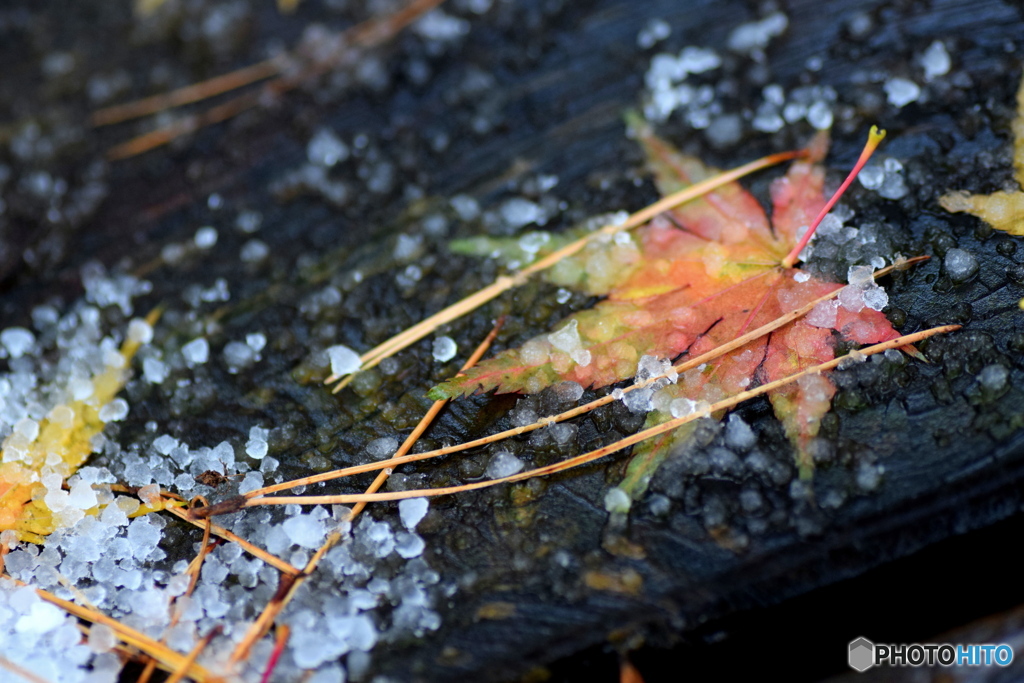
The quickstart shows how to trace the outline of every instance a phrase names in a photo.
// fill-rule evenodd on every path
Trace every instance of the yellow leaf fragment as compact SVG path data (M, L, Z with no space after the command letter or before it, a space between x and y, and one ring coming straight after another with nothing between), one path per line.
M1001 191L988 195L972 195L964 191L957 191L942 196L939 200L940 205L949 212L966 212L979 218L998 230L1024 237L1024 192L1009 192ZM1018 150L1024 147L1019 141L1016 146ZM1018 151L1018 158L1023 155Z
M966 212L979 218L996 229L1018 236L1024 236L1024 191L1007 192L1000 191L987 195L973 195L963 191L955 191L942 196L939 200L940 205L949 212ZM1017 95L1017 115L1011 125L1014 138L1014 177L1020 187L1024 187L1024 78Z
M43 484L43 476L59 476L62 484L83 465L93 450L92 440L105 426L99 412L116 397L129 376L129 363L141 344L128 338L120 349L121 362L110 366L92 378L93 393L86 399L69 401L56 406L40 421L35 435L17 429L5 439L0 450L0 531L14 530L21 540L39 542L58 527L59 523L44 498L48 488ZM160 315L156 309L146 319L151 326Z

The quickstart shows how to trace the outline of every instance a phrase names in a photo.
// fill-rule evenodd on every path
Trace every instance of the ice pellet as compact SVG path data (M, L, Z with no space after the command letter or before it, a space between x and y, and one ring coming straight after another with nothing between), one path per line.
M885 171L880 164L867 163L862 169L856 178L865 189L874 190L878 190L882 185L885 179Z
M120 421L126 417L129 411L128 403L123 398L115 398L109 403L105 405L99 410L98 415L99 419L104 422Z
M985 389L992 392L997 392L1003 389L1007 384L1009 376L1009 372L1005 366L998 364L987 365L979 374L978 377L979 384Z
M443 336L433 340L432 350L434 360L438 362L446 362L454 358L457 352L457 344L450 336Z
M728 447L736 451L746 451L756 445L757 441L756 433L738 414L734 413L729 415L726 425L725 434L725 442Z
M727 44L730 49L736 52L754 54L764 50L773 38L782 34L788 26L788 19L786 15L780 12L773 12L760 20L740 25L731 32L727 39Z
M392 437L383 437L370 441L366 446L367 453L372 457L379 459L390 457L396 452L399 446L398 440Z
M806 120L817 130L826 130L830 129L833 123L833 114L831 108L826 102L818 101L811 105L808 109L806 116Z
M624 514L629 512L632 502L628 494L622 489L618 487L613 487L604 495L604 507L610 513L615 513Z
M398 505L400 518L404 527L412 532L427 513L429 508L429 502L427 498L412 498L401 500Z
M525 466L524 462L507 451L501 451L492 457L485 471L485 476L491 479L496 479L511 476L523 470Z
M259 332L255 333L250 333L246 335L246 345L250 347L254 354L259 354L265 346L267 342L265 334Z
M197 248L205 250L214 247L218 239L218 233L216 229L211 226L203 226L198 229L195 234L193 239Z
M655 18L650 20L638 34L637 39L637 45L642 49L648 49L668 37L671 33L671 26L661 18Z
M225 343L223 352L224 361L227 366L227 372L232 373L236 373L252 365L256 359L256 355L253 351L251 346L243 342L232 341Z
M685 398L676 398L670 404L670 413L673 418L678 418L683 417L692 413L695 411L697 404L692 400Z
M858 313L865 307L864 296L863 298L864 290L854 285L848 285L841 290L837 297L841 306L849 312Z
M329 129L322 128L310 139L306 150L308 159L310 163L326 168L332 167L348 158L350 154L348 146Z
M209 358L209 342L203 337L199 337L189 342L182 346L181 350L187 364L191 366L203 364L207 362Z
M425 543L422 538L417 535L408 533L399 533L396 537L395 546L395 550L400 557L407 559L420 556L425 548Z
M570 354L574 353L582 348L582 341L578 331L578 321L574 319L561 329L548 335L548 339L555 348Z
M284 531L291 542L300 546L311 549L318 548L324 537L325 531L322 521L315 518L310 514L299 514L285 520L282 525Z
M32 604L27 614L23 614L15 624L14 630L19 633L27 633L40 634L47 633L55 629L63 623L66 617L60 609L51 604L40 601Z
M101 653L110 651L117 644L117 637L115 631L110 627L104 624L95 623L90 628L87 642L89 649L96 653Z
M240 252L240 260L246 263L257 263L265 259L269 254L269 248L267 244L260 240L256 239L251 239L244 244Z
M143 319L135 318L130 321L127 332L127 337L130 341L142 344L147 344L153 339L153 330L149 323Z
M35 336L28 330L21 327L11 327L3 330L0 334L0 344L2 344L12 358L19 358L29 352L32 348L35 342Z
M248 440L246 444L246 454L255 459L260 460L264 458L268 451L268 445L267 441L268 431L267 429L255 426L250 429Z
M901 108L917 100L921 92L920 86L911 80L899 77L894 77L885 82L883 86L889 103L894 106Z
M961 283L967 281L977 273L979 266L977 259L969 252L958 248L951 248L946 253L944 260L944 264L947 275L956 283Z
M882 311L888 303L888 295L882 287L878 286L872 286L863 290L862 298L866 307L878 311Z
M543 225L546 220L546 215L541 206L525 198L513 198L504 202L500 208L500 214L505 223L512 229L517 229L532 223Z
M925 80L929 82L940 76L944 75L949 72L951 65L951 58L944 45L940 40L934 40L920 57L920 62L924 70Z
M330 360L332 375L340 376L350 374L359 370L361 363L359 355L354 351L348 347L343 345L336 345L325 349Z
M143 360L143 375L147 382L154 384L161 384L167 377L169 373L169 369L165 363L158 359L153 357L149 357Z

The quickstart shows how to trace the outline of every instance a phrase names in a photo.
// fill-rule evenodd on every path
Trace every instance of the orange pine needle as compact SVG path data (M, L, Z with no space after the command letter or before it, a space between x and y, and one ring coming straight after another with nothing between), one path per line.
M298 575L302 571L289 563L256 546L226 529L217 525L210 525L211 533L227 541L236 543L252 556L288 575ZM176 507L168 507L166 511L198 527L203 528L201 523L187 511Z
M198 657L209 644L215 636L219 634L222 630L222 626L218 624L199 641L177 669L172 674L164 683L178 683L187 675L189 667L194 664Z
M255 91L243 94L202 113L185 117L178 121L131 139L108 150L107 159L119 160L142 154L202 128L234 117L246 110L263 104L330 71L352 56L351 48L370 49L384 43L428 11L441 4L445 0L413 0L408 5L388 15L367 20L343 32L338 43L340 47L312 63L303 63L301 57L287 54L164 94L99 110L93 115L93 124L97 126L112 124L155 113L171 108L200 101L269 78L274 78Z
M91 118L92 125L98 127L111 125L157 113L172 108L205 100L280 74L284 69L286 62L279 58L272 58L255 64L209 79L174 90L123 104L108 107L95 111Z
M35 588L36 594L42 599L85 621L103 624L114 630L120 640L126 644L136 648L156 660L160 666L170 671L182 668L185 657L172 649L137 630L115 619L97 611L60 598L43 589ZM218 680L204 667L192 661L185 669L185 673L197 682L204 682ZM17 585L27 585L18 580Z
M210 542L211 524L207 523L203 525L203 536L202 541L198 555L189 566L186 572L191 574L190 582L185 592L185 596L190 596L194 590L199 578L202 566L206 556L212 548ZM203 499L204 504L207 502Z
M745 401L791 383L805 376L829 371L850 359L843 356L736 395L713 404L706 408L644 430L604 447L555 464L519 473L511 476L451 487L371 494L345 494L326 496L283 496L248 500L243 506L296 504L305 505L389 501L418 497L427 497L445 495L486 488L502 483L510 483L564 471L597 460L654 436L673 430L687 423L719 411L728 410ZM925 330L861 349L858 353L867 356L915 343L932 336L961 329L959 325L946 325Z
M532 424L514 428L474 440L430 451L393 458L386 461L349 467L281 483L248 492L237 499L214 505L211 510L196 512L214 514L236 510L243 506L245 499L250 499L293 488L351 476L467 450L536 430L551 424L573 418L615 401L614 396L608 395L559 414L542 418ZM718 358L805 315L820 303L837 297L842 288L822 296L797 309L710 351L674 366L673 371L682 373ZM623 388L624 393L640 389L658 380L661 376L654 376L645 381ZM898 266L888 266L875 272L873 277L880 278L892 272ZM900 262L899 269L930 258L923 256Z

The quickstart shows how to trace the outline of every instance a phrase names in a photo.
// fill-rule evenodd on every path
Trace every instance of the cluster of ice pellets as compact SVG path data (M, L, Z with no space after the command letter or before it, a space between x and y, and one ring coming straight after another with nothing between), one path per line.
M9 579L1 579L0 584L0 639L4 659L43 680L55 683L116 683L121 669L120 660L113 651L114 641L113 632L108 626L93 627L87 640L83 640L76 620L55 606L42 600L31 587L17 585ZM15 672L13 679L20 679Z
M711 106L715 98L713 89L710 85L697 86L686 83L687 77L692 74L699 74L718 68L721 64L721 58L713 49L688 46L677 54L659 53L653 57L645 77L647 91L645 95L644 114L648 120L656 122L666 121L677 108L686 111L687 119L693 127L702 129L710 125L713 112Z
M877 160L869 161L857 176L861 185L867 189L877 191L879 195L887 199L896 200L900 199L908 193L903 174L903 165L896 158L887 158L881 161Z
M651 355L645 355L640 358L634 384L643 386L628 392L618 389L613 391L614 396L622 400L624 404L631 412L640 414L648 412L656 407L652 399L659 390L668 385L676 382L678 376L669 360L663 360Z
M772 84L762 88L762 101L756 111L751 124L754 129L763 132L777 132L787 124L794 124L804 119L818 130L828 130L832 126L834 118L832 109L837 99L837 93L829 86L805 86L796 88L787 95L780 85Z
M578 330L578 321L573 319L561 329L548 335L548 340L555 348L568 354L573 361L579 365L584 366L589 365L592 359L592 354L584 346Z
M788 18L783 12L772 12L761 19L743 24L732 30L727 39L727 45L732 51L749 55L758 60L764 60L764 50L773 39L783 34L788 27Z
M888 303L888 296L884 289L877 284L873 276L875 265L884 265L884 263L865 266L850 266L848 273L848 285L841 290L837 298L819 303L805 318L808 324L823 328L834 328L837 321L839 307L856 314L865 308L882 311Z
M822 221L809 244L800 255L800 259L805 262L812 258L836 261L844 261L848 264L870 263L877 268L883 267L886 258L892 258L893 247L888 226L872 222L866 222L857 227L845 224L855 215L845 204L838 204Z

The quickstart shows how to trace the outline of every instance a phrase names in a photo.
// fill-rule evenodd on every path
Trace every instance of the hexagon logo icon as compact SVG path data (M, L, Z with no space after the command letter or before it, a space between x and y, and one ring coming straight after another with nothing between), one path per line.
M874 644L862 636L849 643L848 652L848 660L850 667L859 672L863 672L870 668L874 665Z

